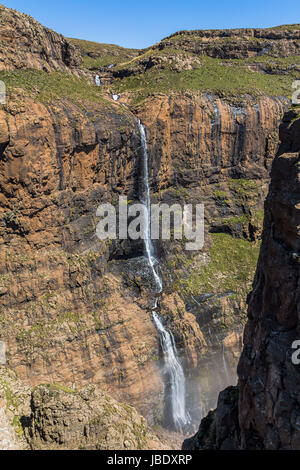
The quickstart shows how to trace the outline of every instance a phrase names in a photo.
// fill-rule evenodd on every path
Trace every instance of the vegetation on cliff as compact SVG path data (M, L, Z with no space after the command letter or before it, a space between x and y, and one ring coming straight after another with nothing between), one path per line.
M284 117L280 130L281 143L273 162L269 192L265 204L265 215L262 244L252 291L248 298L248 319L244 334L244 345L238 368L238 386L229 388L220 393L217 409L202 420L198 433L192 438L185 441L184 449L208 449L280 450L299 450L300 440L299 422L300 418L299 395L300 374L299 366L293 357L295 351L294 342L299 340L299 213L298 203L299 199L300 120L294 111L289 111Z
M139 50L135 49L124 48L120 46L110 44L106 44L100 43L77 39L70 38L69 41L79 47L82 53L83 57L83 67L92 70L98 70L106 66L115 65L129 60L138 55Z
M124 68L132 69L133 73L129 77L124 71L124 78L117 79L114 83L114 87L119 93L128 92L134 93L133 103L136 103L153 93L168 93L176 91L191 91L213 93L224 98L229 98L233 96L240 96L246 93L257 95L264 93L274 96L291 96L292 91L291 86L292 81L297 79L298 73L291 67L298 63L300 68L300 56L276 59L269 57L263 57L259 62L257 58L253 62L236 59L221 59L201 56L201 64L196 65L190 70L185 70L184 64L179 70L173 71L172 62L176 63L176 56L171 49L170 54L170 61L163 67L153 67L140 72L134 72L134 64L123 65ZM273 67L273 73L265 73L264 68ZM190 54L189 57L193 62L198 56ZM258 63L257 71L250 69ZM286 73L281 73L284 68ZM149 58L152 53L148 52Z
M80 390L56 383L49 383L41 384L31 389L19 380L16 374L7 368L0 366L0 403L9 418L6 426L10 426L15 432L15 437L11 431L14 448L41 450L42 449L72 449L125 450L134 449L143 450L155 448L164 449L165 445L160 442L147 425L145 420L133 407L116 401L101 391L96 391L94 386L90 386ZM0 428L0 445L2 435L6 430Z
M212 235L212 244L209 253L209 261L202 266L192 270L191 274L187 279L183 278L179 279L179 289L189 295L198 296L204 293L223 293L230 292L235 295L238 291L242 292L244 299L250 289L256 267L260 246L260 242L252 242L243 239L235 238L228 234L217 233Z
M27 43L26 49L2 48L0 79L7 84L8 102L0 111L1 126L0 139L1 161L0 178L1 200L0 233L1 253L0 288L1 304L0 334L7 347L7 362L31 383L52 381L61 385L41 386L34 392L41 415L45 414L45 400L51 399L53 416L60 405L81 398L72 390L91 383L123 401L134 404L152 423L162 419L163 388L159 344L149 311L149 302L139 243L100 242L95 235L95 210L100 202L117 201L119 194L128 194L130 200L139 199L140 137L137 128L137 115L145 125L148 141L151 194L153 199L169 202L205 202L205 248L200 253L186 254L181 243L158 244L165 287L159 311L173 333L191 381L187 386L191 410L205 394L207 407L214 406L215 396L224 382L225 373L221 369L216 386L215 374L209 374L215 363L227 357L231 370L235 368L245 312L246 297L252 281L259 249L263 210L262 204L268 184L268 171L278 143L277 131L280 119L287 105L292 83L299 70L298 40L285 38L289 30L280 30L273 49L261 54L266 38L214 38L215 33L206 41L198 40L200 33L178 34L145 51L126 50L120 47L66 39L40 27L28 17L11 14L8 24L10 44L17 44L15 32L24 31ZM56 445L57 441L42 442L42 428L37 422L31 427L38 446ZM99 421L96 414L85 424L97 434ZM61 432L50 419L49 436L53 432L58 440ZM135 433L129 447L143 445ZM191 389L196 383L203 389L192 398ZM100 74L103 86L94 86L95 74ZM111 99L112 91L122 93L117 103ZM36 45L34 37L38 32L44 40ZM71 406L69 428L73 427ZM71 444L64 434L66 448Z
M28 94L38 102L47 103L63 99L69 99L78 102L85 100L94 103L100 104L104 106L109 106L109 102L104 99L102 89L92 85L84 78L80 78L70 74L61 72L47 72L36 70L30 70L0 71L0 80L4 81L6 85L8 93L16 88L25 90Z

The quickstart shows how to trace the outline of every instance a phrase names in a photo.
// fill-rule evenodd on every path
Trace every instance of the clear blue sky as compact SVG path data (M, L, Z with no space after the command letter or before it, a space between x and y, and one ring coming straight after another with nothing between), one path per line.
M150 0L146 1L140 0L87 0L83 1L75 0L50 0L46 2L42 0L0 0L8 7L24 12L32 16L44 25L68 37L74 37L93 41L118 44L127 47L142 48L153 44L172 33L184 29L234 28L239 27L265 27L293 23L300 23L300 0Z

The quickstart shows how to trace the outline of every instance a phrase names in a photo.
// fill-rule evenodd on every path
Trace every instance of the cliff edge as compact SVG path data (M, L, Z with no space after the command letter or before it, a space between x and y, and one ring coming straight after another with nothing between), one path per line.
M14 10L9 9L0 4L0 70L11 70L23 68L28 68L47 71L69 71L76 68L82 63L81 50L61 35L43 26L34 19L27 15Z
M198 433L193 438L185 440L183 449L274 449L300 449L300 403L299 399L300 369L293 359L293 342L299 339L300 318L299 313L299 279L300 241L299 236L300 216L299 212L300 190L300 169L299 165L300 149L300 120L294 111L285 114L280 130L281 144L272 166L270 188L265 204L265 213L262 245L252 291L248 298L248 319L244 334L244 345L238 368L238 387L229 387L220 394L217 409L202 420Z

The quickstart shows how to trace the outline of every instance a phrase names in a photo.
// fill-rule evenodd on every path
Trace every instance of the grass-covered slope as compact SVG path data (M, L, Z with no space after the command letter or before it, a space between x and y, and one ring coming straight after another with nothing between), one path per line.
M16 88L20 88L26 91L35 101L47 103L60 99L65 98L75 101L79 101L84 100L102 104L106 103L103 97L103 90L99 87L90 84L85 77L80 78L68 73L58 72L46 72L35 70L21 69L23 70L4 71L0 71L0 80L4 81L7 91L9 92Z
M176 91L211 92L224 97L240 95L246 93L255 95L263 93L274 96L284 95L290 97L292 93L292 82L299 78L300 66L300 25L292 25L266 29L215 30L205 31L180 31L170 36L137 56L117 65L112 72L115 79L114 85L117 92L129 92L134 95L134 101L138 101L153 93L159 92L168 93Z
M92 70L107 66L114 64L118 64L122 62L125 62L138 55L139 51L136 49L124 48L120 46L111 44L106 44L89 41L78 39L70 38L69 41L80 48L83 56L83 67Z
M166 57L166 53L155 52L155 58L158 64L143 70L133 70L139 68L138 58L133 61L126 66L133 72L129 76L117 79L114 84L115 89L120 93L127 91L135 94L135 102L157 92L168 93L176 91L182 91L211 92L223 97L248 93L255 95L263 93L273 96L291 96L292 90L291 83L299 77L298 67L300 70L300 56L293 56L285 58L274 58L270 57L256 58L250 61L243 59L221 59L202 56L200 64L196 55L187 53L183 55L177 51L171 51L168 62L160 61L160 57ZM150 50L147 54L149 61L154 61ZM181 71L178 65L178 61L183 64ZM189 65L186 69L184 63ZM299 66L295 69L294 65Z
M131 49L109 44L105 44L77 39L68 40L82 55L82 63L75 74L64 72L48 72L20 69L0 73L0 79L4 81L8 88L20 87L34 94L37 100L49 102L58 98L86 99L99 102L102 96L112 92L120 94L129 94L129 103L135 104L154 93L187 92L216 94L224 98L237 98L246 93L255 96L262 94L291 97L293 81L299 78L300 66L300 26L296 25L280 26L264 30L242 30L180 31L164 39L159 43L145 50ZM92 81L95 73L102 75L104 86L96 88Z

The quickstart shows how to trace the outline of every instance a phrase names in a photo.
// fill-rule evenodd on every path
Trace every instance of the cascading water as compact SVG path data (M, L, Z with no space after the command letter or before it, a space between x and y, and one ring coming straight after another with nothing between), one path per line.
M172 416L175 428L178 430L190 423L190 418L187 412L185 402L185 379L183 369L179 361L175 342L173 334L166 330L156 311L158 301L156 297L152 310L153 321L159 334L161 346L164 358L165 366L165 372L170 381L171 394L171 402ZM156 293L160 294L163 289L162 280L156 271L154 266L155 260L153 256L153 248L151 238L150 207L150 194L148 166L148 159L147 142L145 128L139 119L138 125L141 138L141 142L143 153L143 179L144 185L143 198L143 202L147 208L147 215L144 226L144 236L145 254L155 282L156 289Z
M152 313L155 325L159 333L162 350L164 355L165 365L165 370L170 379L171 391L172 417L176 429L181 429L189 423L190 419L185 407L185 379L182 367L178 359L176 347L173 334L165 329L159 317L153 309Z
M229 384L231 383L230 380L228 369L225 356L224 344L222 342L222 357L224 369L225 374L228 385Z
M96 86L101 86L102 84L101 80L99 75L96 75L95 78L95 82Z
M156 271L154 266L153 249L151 238L150 210L150 190L149 186L148 165L148 159L147 142L146 138L145 129L140 120L138 120L138 124L141 138L141 142L143 153L143 179L144 185L143 198L143 202L147 209L147 215L144 226L144 241L146 256L153 275L156 287L157 292L161 293L163 288L162 281Z

